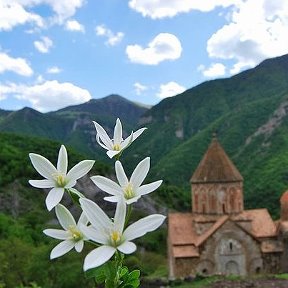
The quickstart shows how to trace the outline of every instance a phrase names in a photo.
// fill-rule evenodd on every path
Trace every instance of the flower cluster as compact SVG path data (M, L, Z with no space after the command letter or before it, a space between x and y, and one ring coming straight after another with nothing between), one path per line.
M51 188L46 199L46 206L49 211L54 208L59 222L63 229L46 229L42 231L47 235L56 239L63 240L51 251L50 258L53 259L62 256L74 248L78 252L82 252L85 241L93 242L96 246L86 257L84 261L84 270L93 269L111 261L114 254L115 272L114 287L124 287L119 275L123 273L122 262L124 255L133 253L136 249L136 245L131 241L157 229L165 221L165 216L157 214L147 216L131 224L127 227L131 210L131 205L143 196L156 190L161 184L162 180L142 185L150 169L150 157L145 158L137 165L129 180L119 159L122 153L129 145L141 135L146 128L142 128L132 133L126 139L122 139L122 122L117 118L114 133L113 139L109 138L108 134L100 124L94 122L96 130L96 140L100 146L107 150L108 157L116 159L115 164L116 182L102 176L92 176L91 180L102 190L109 194L104 200L117 203L114 218L110 219L102 209L94 202L88 199L81 193L74 188L78 179L87 174L93 166L95 161L91 160L83 160L67 172L68 162L68 155L64 145L59 149L57 168L47 159L39 154L31 153L29 155L33 166L45 180L29 180L30 185L39 188ZM60 203L65 191L74 199L76 198L78 203L83 211L77 223L69 210ZM112 281L107 279L104 281Z

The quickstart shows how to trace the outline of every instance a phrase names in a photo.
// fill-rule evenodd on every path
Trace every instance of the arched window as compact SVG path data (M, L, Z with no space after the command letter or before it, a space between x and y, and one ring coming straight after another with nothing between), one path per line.
M222 211L225 215L226 211L226 208L225 203L222 203Z

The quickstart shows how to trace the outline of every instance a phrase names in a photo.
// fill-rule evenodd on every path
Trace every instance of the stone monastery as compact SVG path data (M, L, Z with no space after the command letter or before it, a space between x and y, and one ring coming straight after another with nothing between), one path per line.
M274 223L267 209L244 210L243 199L243 178L214 136L213 140L191 179L192 193L192 213L170 213L168 219L168 249L169 273L171 278L192 276L198 273L206 275L217 274L231 274L242 275L262 273L276 273L288 271L288 191L283 194L280 200L281 206L281 219Z

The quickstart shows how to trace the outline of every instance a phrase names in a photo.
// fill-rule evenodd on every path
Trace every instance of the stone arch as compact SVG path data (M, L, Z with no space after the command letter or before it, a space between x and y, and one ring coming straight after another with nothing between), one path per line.
M216 201L216 197L214 191L211 189L209 192L209 209L211 213L216 213L217 210L216 209L217 204Z
M231 260L227 262L226 261L225 268L225 274L227 275L231 275L231 274L235 275L239 275L240 274L239 263L235 261Z
M227 202L226 204L227 196L227 191L226 187L221 186L220 188L219 186L219 192L217 194L218 210L219 212L220 210L220 214L226 214L227 212Z
M222 238L218 241L216 246L215 253L215 260L217 264L217 268L218 272L222 274L226 274L245 275L246 273L246 260L244 250L245 250L241 242L236 239L232 235L228 237Z
M199 196L200 200L201 198L199 207L200 212L204 213L204 215L207 211L208 206L207 203L208 205L207 196L207 191L203 186L200 191L200 196L199 194L200 198Z
M233 213L234 211L235 213L237 209L236 205L237 206L236 204L237 200L237 191L235 187L231 187L229 190L229 211Z
M194 194L193 201L194 199L193 203L194 201L193 205L195 213L196 212L198 212L199 206L199 195L198 190L195 189Z
M237 189L235 193L236 193L236 198L235 202L237 211L235 212L239 212L243 210L243 193L241 187Z

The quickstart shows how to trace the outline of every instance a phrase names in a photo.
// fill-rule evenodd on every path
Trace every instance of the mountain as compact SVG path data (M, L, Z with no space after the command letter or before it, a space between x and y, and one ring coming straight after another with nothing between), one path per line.
M45 113L41 113L33 109L26 107L17 111L10 111L0 110L0 131L11 132L20 134L29 135L56 140L68 145L72 146L80 152L93 157L99 154L95 142L95 129L92 121L94 120L102 124L111 134L115 125L115 121L118 116L121 120L123 125L124 133L128 134L133 129L137 126L140 116L149 109L117 95L111 95L101 99L93 99L83 104L70 106L55 112ZM100 152L100 156L104 161L104 154Z
M0 130L51 138L58 140L97 160L106 159L104 152L95 145L95 130L91 121L95 120L101 123L108 132L112 134L116 117L121 118L126 135L137 126L148 128L123 155L122 160L128 173L146 156L151 156L151 170L148 176L152 179L164 179L167 186L160 190L159 197L171 207L177 202L177 207L181 207L181 201L187 201L190 195L189 180L210 142L212 133L217 131L218 139L245 179L244 184L246 207L268 207L276 217L279 210L279 195L288 187L288 174L286 170L288 163L288 135L288 54L276 58L265 60L256 67L229 78L208 81L190 89L177 96L165 99L150 109L141 106L116 95L65 108L58 111L44 114L28 108L8 113L0 111Z
M116 118L120 118L123 123L128 126L128 131L133 128L138 124L139 119L148 109L143 106L143 105L132 102L118 95L111 95L101 99L93 99L83 104L72 106L67 107L54 112L48 114L59 116L65 118L69 118L73 115L83 115L83 114L95 117L95 121L102 123L106 123L114 127Z
M243 72L230 78L214 80L205 82L174 97L165 99L145 113L139 122L148 128L139 141L132 146L128 156L130 165L134 166L141 159L148 155L152 155L152 165L151 178L163 178L167 184L185 185L189 190L189 180L210 142L213 132L217 132L219 141L244 176L247 207L270 207L275 216L279 209L279 197L288 186L288 155L286 158L288 131L288 54L274 59L268 59L252 69Z

